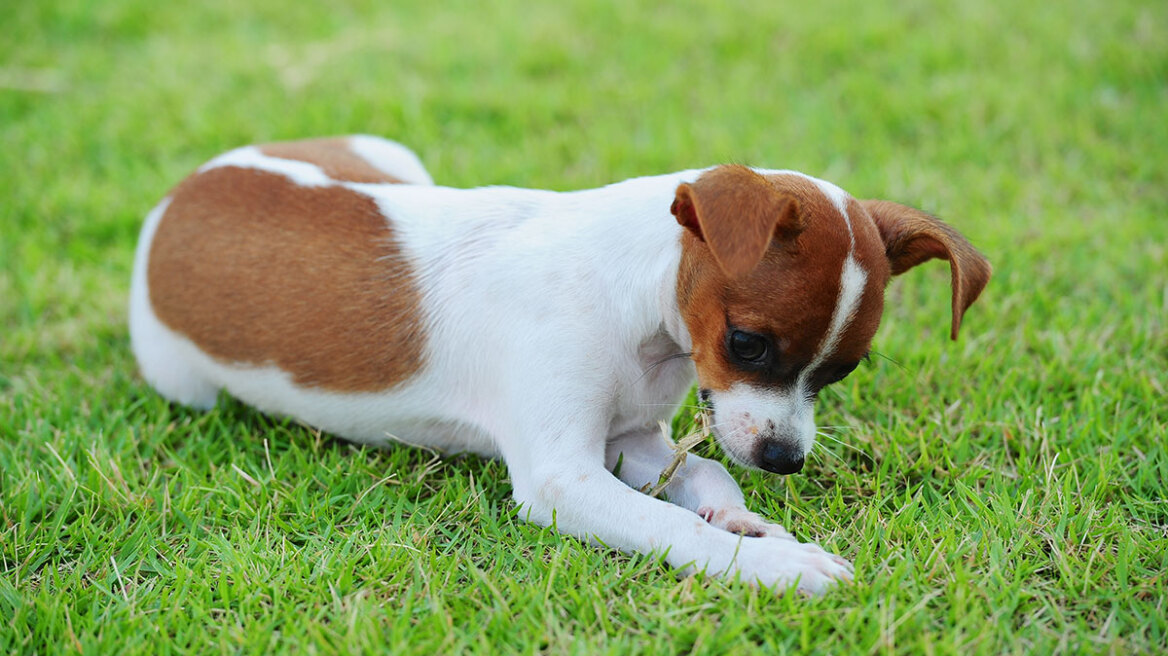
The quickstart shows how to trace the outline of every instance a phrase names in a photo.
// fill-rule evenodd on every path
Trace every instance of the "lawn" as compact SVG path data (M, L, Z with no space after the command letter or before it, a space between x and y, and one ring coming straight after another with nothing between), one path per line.
M1168 637L1168 3L1115 0L867 3L657 2L369 2L313 3L18 0L0 5L0 440L0 653L774 653L1163 653ZM132 253L141 219L168 188L211 155L244 143L356 132L383 134L414 146L440 184L503 184L566 190L727 161L801 170L835 181L858 197L887 197L931 210L960 228L995 263L995 277L950 343L948 267L934 262L892 281L873 361L820 398L819 417L828 434L801 475L780 477L734 469L753 507L855 562L858 583L812 600L697 576L679 578L656 558L613 553L523 522L512 505L506 467L474 458L438 460L422 450L364 450L228 400L206 414L167 404L137 377L124 321Z

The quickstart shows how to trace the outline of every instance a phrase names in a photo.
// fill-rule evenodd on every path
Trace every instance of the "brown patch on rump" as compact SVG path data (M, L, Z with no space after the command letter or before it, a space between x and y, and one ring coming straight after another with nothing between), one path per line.
M401 183L402 181L382 171L350 149L348 137L333 137L267 144L258 147L261 153L270 157L300 161L316 165L330 178L340 181L360 183Z
M276 366L290 373L295 384L348 392L385 390L407 379L421 367L423 342L419 294L411 267L400 251L392 226L371 198L342 187L303 187L278 174L245 168L219 167L192 176L179 185L155 235L149 256L148 284L153 311L164 324L186 336L208 354L221 361Z

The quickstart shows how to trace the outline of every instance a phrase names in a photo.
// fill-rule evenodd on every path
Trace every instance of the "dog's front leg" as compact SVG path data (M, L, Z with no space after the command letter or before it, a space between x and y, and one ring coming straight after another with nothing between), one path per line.
M554 525L561 531L628 552L664 553L668 563L684 571L704 570L708 573L781 588L797 583L801 591L819 593L837 581L852 579L849 563L814 545L776 537L743 537L715 527L688 509L639 493L615 477L604 466L603 441L583 443L564 434L527 443L528 449L511 449L505 453L522 517L544 525Z
M751 537L767 536L794 539L783 526L769 522L746 508L741 489L722 464L688 453L684 464L678 468L664 491L669 501L695 512L714 526L733 533ZM606 451L606 467L617 474L620 479L635 489L656 485L663 471L675 457L672 446L656 427L623 435L609 442Z

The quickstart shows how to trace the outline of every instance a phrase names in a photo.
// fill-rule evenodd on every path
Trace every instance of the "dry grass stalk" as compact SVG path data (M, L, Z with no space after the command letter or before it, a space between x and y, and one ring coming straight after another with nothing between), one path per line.
M669 425L666 421L660 421L659 426L665 440L669 442L674 454L670 462L662 471L656 484L651 486L647 484L640 490L652 497L658 498L672 480L678 470L684 463L689 452L698 444L710 435L709 420L709 412L703 411L698 414L699 429L673 442Z

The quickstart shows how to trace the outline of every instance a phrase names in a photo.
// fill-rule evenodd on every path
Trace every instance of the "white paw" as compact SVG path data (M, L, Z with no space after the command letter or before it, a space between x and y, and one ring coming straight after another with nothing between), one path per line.
M743 508L729 508L715 509L708 506L704 506L698 509L697 514L713 526L746 537L756 538L761 537L770 537L793 540L793 536L781 525L768 522L758 515Z
M745 582L761 584L780 592L794 584L799 591L809 594L820 594L841 581L852 581L854 568L847 560L825 551L815 543L801 543L791 539L764 537L740 540L736 557L728 569L720 574L730 577L737 575Z

